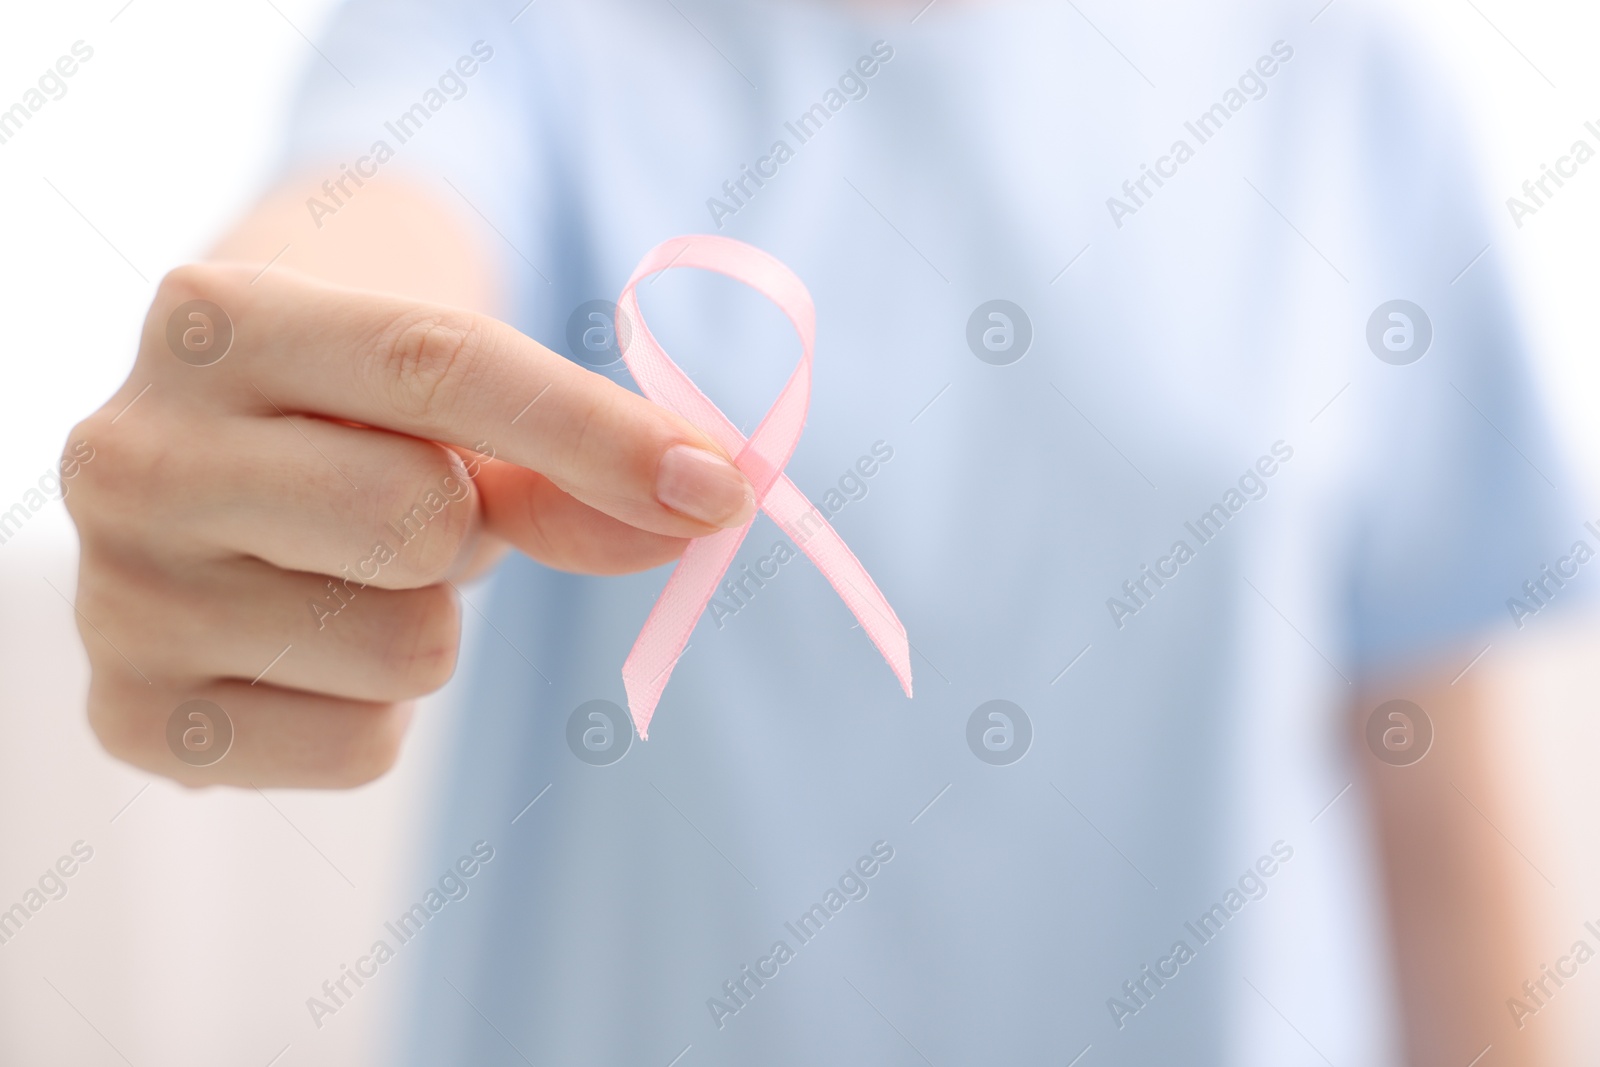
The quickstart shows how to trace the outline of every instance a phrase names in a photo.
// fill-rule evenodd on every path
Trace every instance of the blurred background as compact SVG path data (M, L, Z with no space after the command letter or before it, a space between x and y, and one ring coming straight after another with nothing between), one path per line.
M72 618L76 540L62 505L53 500L0 545L0 909L17 901L61 856L93 849L66 888L0 949L0 1064L300 1065L381 1063L412 960L402 958L319 1031L306 1028L304 1001L339 964L338 952L399 907L417 883L412 860L435 793L434 754L452 719L450 689L427 703L396 771L352 793L188 791L115 762L101 752L82 717L86 667ZM0 388L0 511L19 501L54 466L72 423L101 404L127 373L144 311L163 272L195 257L260 193L272 175L294 83L307 63L332 0L109 0L6 6L0 42L0 107L13 103L79 40L94 51L65 88L0 147L0 300L7 332ZM1573 0L1398 0L1414 30L1410 46L1443 61L1474 132L1487 211L1498 222L1483 258L1497 260L1515 282L1549 410L1572 456L1570 491L1600 520L1600 382L1593 323L1600 284L1600 166L1585 167L1519 229L1504 202L1600 121L1600 8ZM1477 666L1501 689L1500 744L1532 782L1514 838L1551 883L1542 941L1552 962L1600 911L1600 777L1591 768L1600 740L1593 712L1600 689L1600 624L1582 611L1535 619L1538 648L1521 644L1509 624ZM1600 973L1586 969L1538 1019L1561 1033L1571 1063L1600 1060ZM1339 0L1295 0L1307 21L1339 18ZM1082 3L1089 17L1111 1Z

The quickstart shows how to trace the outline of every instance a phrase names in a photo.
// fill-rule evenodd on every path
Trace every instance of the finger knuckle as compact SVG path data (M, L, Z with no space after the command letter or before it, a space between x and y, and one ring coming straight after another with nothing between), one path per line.
M458 460L435 447L435 456L424 463L421 476L406 480L393 491L392 514L388 527L399 541L396 551L408 585L433 585L450 574L476 528L477 496L475 486Z
M159 282L150 313L162 321L178 306L194 300L206 300L217 304L226 310L235 300L245 276L245 268L233 264L191 263L178 266L167 272Z
M399 680L406 696L419 696L441 688L454 673L459 650L461 623L460 608L455 596L448 586L435 585L407 593L408 608L400 625L394 629L383 653L384 668L389 677Z
M97 435L105 439L98 414L75 428L69 445L61 468L63 493L68 511L82 530L92 528L131 537L140 534L162 504L193 492L192 471L180 438L142 423L118 425L114 445L95 448L91 442Z
M394 767L398 760L414 709L410 703L393 703L366 707L360 712L361 720L330 748L321 775L329 786L337 788L353 788L380 778Z
M157 743L153 720L146 710L135 706L129 700L120 698L106 685L92 684L87 705L87 718L92 732L105 752L119 761L143 766L149 764Z
M401 315L379 337L374 347L371 370L390 403L403 414L426 426L436 424L452 398L464 387L477 362L472 358L482 344L482 330L473 314L445 309L430 309Z
M151 597L152 588L128 577L141 568L139 562L121 553L121 545L108 548L98 538L83 550L73 604L73 612L79 639L97 681L109 690L143 679L141 669L155 666L155 657L169 647L151 621L165 620L169 606L163 597Z
M82 501L74 500L74 487L97 484L93 477L79 477L90 467L97 454L92 442L99 437L102 428L99 416L92 416L73 426L53 471L55 485L68 512L75 520L79 518L79 508Z
M181 303L191 299L204 298L215 294L221 283L221 271L213 265L198 263L181 264L168 271L158 283L155 302L158 306Z

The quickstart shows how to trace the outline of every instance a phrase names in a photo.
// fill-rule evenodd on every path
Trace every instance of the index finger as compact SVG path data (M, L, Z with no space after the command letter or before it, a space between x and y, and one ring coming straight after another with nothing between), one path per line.
M164 348L167 317L190 299L212 300L232 322L232 345L210 381L243 411L310 414L362 423L430 440L470 448L539 472L577 499L636 527L672 536L693 537L747 522L755 507L753 488L724 453L690 423L607 379L566 360L502 322L474 312L337 287L280 270L250 280L253 268L222 265L182 267L165 278L146 327L146 345Z

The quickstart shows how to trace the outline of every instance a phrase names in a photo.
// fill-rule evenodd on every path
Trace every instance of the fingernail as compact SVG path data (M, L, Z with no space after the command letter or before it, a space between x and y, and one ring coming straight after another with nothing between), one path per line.
M754 513L756 505L753 488L735 466L709 451L685 445L670 448L663 456L657 472L656 496L661 504L685 515L711 525L727 528L743 525Z

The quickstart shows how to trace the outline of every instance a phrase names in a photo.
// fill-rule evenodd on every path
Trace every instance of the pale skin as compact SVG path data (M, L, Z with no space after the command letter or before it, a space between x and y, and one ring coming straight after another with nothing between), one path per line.
M690 538L742 523L754 507L746 482L694 427L496 321L500 281L456 206L436 193L380 177L317 230L304 209L310 188L289 184L264 200L217 247L212 262L181 268L165 278L152 305L129 380L70 436L96 448L65 499L82 538L78 622L92 668L88 719L114 756L184 783L333 788L356 786L383 774L396 760L416 698L441 686L455 668L462 612L452 582L484 570L511 548L557 568L595 575L633 572L675 559ZM1539 962L1528 938L1526 879L1484 818L1495 819L1509 790L1484 742L1482 693L1471 676L1454 685L1429 669L1372 684L1352 706L1357 726L1378 702L1400 694L1424 706L1440 728L1434 752L1413 768L1395 769L1366 758L1399 975L1410 1064L1462 1067L1492 1041L1494 1063L1550 1063L1540 1027L1513 1030L1504 1004ZM307 601L327 596L326 579L365 559L385 528L449 477L468 494L448 506L332 618L317 618ZM191 768L172 757L164 731L173 708L194 697L215 700L235 722L234 748L212 768ZM225 308L237 331L233 350L211 367L188 366L167 348L166 319L179 304L200 297ZM677 472L665 456L684 447L704 458ZM472 448L487 440L495 456L467 476ZM258 682L254 679L286 645L292 647ZM291 250L251 283L287 241ZM1485 811L1461 803L1452 781Z
M440 687L455 669L461 608L449 582L482 571L510 546L556 568L614 575L670 562L691 538L745 522L754 509L753 490L717 447L685 421L545 348L485 313L494 299L487 261L449 209L413 189L375 181L320 233L308 224L304 192L269 198L218 246L216 262L180 268L164 278L146 321L132 374L107 404L72 431L96 453L73 480L66 504L81 533L79 621L91 662L90 723L113 755L184 782L319 787L354 786L382 774L395 760L416 697ZM164 721L181 702L198 697L224 707L236 730L227 758L204 770L176 763L164 740ZM236 331L232 350L210 367L185 364L168 348L167 320L178 306L198 298L224 308ZM386 531L430 492L449 494L458 495L406 545ZM330 595L325 581L348 566L367 586ZM398 549L395 560L372 566L372 546L382 539ZM348 600L334 618L321 617L308 604ZM286 240L304 248L259 273ZM496 458L480 463L470 449L485 442Z

